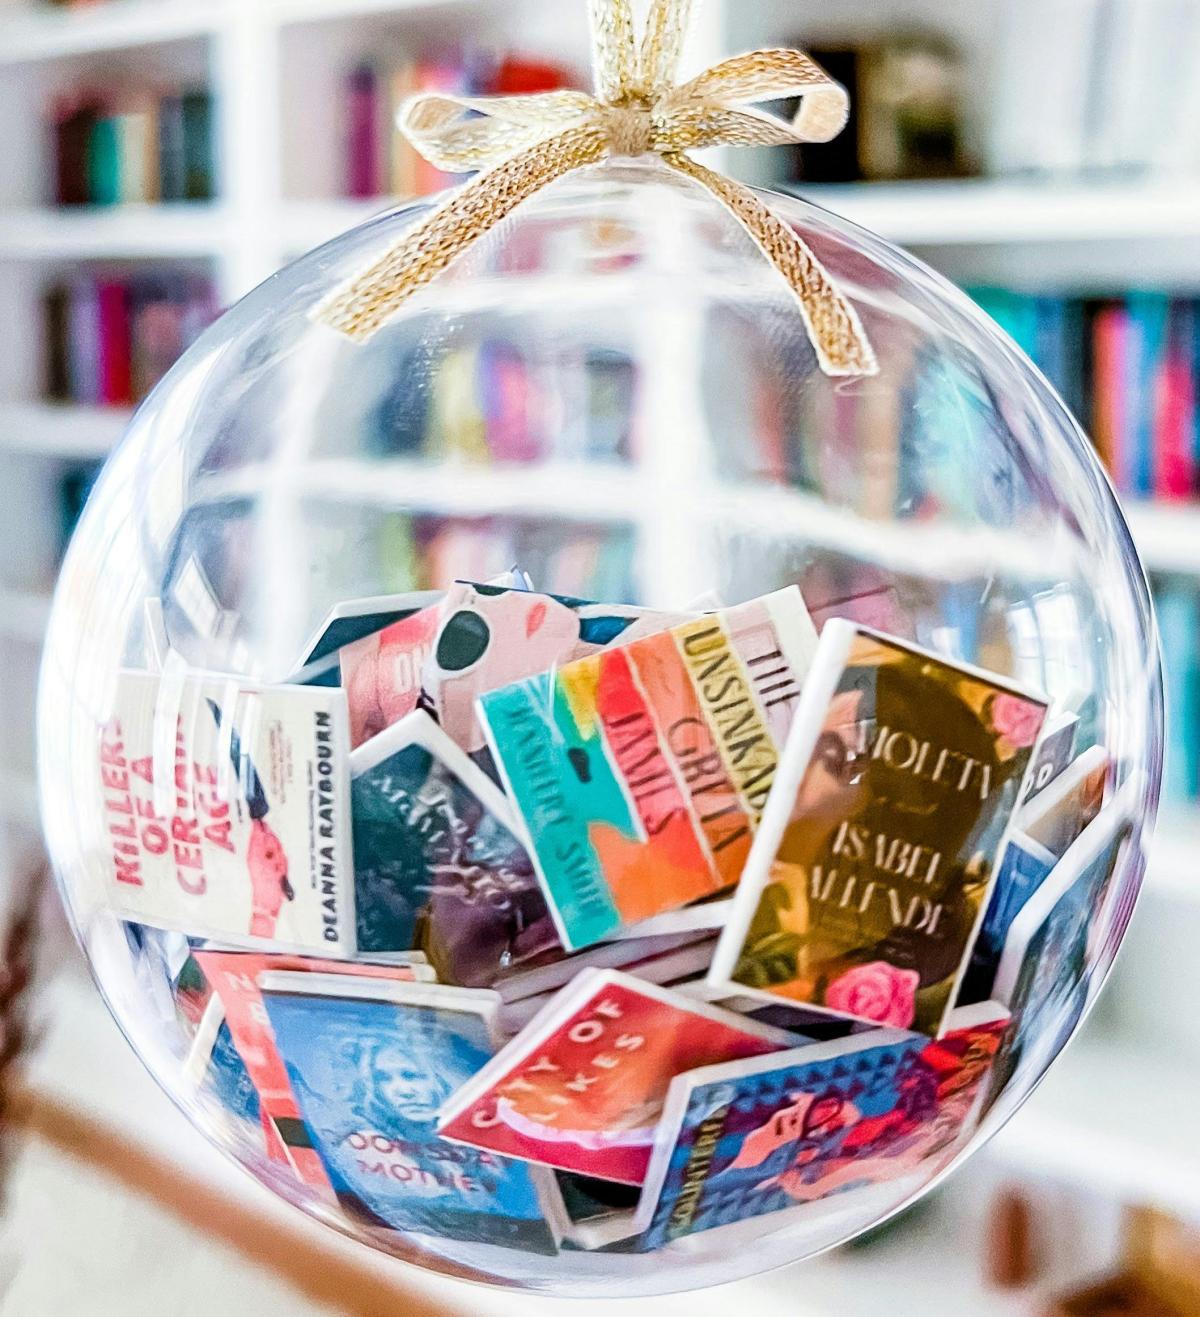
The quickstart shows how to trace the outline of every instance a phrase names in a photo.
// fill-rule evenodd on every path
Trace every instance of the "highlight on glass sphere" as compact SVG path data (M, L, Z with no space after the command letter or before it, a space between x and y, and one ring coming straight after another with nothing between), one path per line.
M1013 1113L1081 1021L1111 966L1141 880L1161 761L1160 677L1146 583L1113 495L1076 424L1034 368L962 294L901 251L810 204L771 198L855 310L878 370L841 376L824 370L792 291L726 207L664 163L610 161L547 185L357 344L313 313L429 212L422 204L390 211L290 266L231 310L199 340L142 408L92 496L67 558L49 631L40 698L41 788L49 844L65 898L108 1003L143 1061L211 1141L288 1200L379 1249L448 1273L565 1295L640 1295L717 1283L809 1256L877 1224L928 1188Z

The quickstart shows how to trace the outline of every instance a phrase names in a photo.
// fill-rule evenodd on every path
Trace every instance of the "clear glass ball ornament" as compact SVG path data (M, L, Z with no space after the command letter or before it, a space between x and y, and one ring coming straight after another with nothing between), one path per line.
M822 375L790 292L734 220L705 193L656 162L610 162L548 186L359 347L312 320L312 308L428 211L428 202L386 212L285 268L228 312L190 349L141 408L94 490L67 555L49 628L40 691L40 776L46 836L63 895L101 988L129 1041L161 1084L218 1148L307 1212L379 1248L433 1269L551 1294L628 1296L702 1287L805 1258L877 1224L921 1193L1016 1109L1054 1058L1107 974L1142 877L1160 777L1162 717L1158 652L1146 582L1126 525L1088 442L1044 378L965 296L913 258L844 220L799 200L771 197L855 304L881 364L878 376L853 380ZM203 993L184 933L140 925L114 893L112 820L100 761L120 670L163 666L153 745L168 767L159 816L168 818L176 730L211 715L179 704L188 672L207 671L270 684L292 676L308 637L339 601L489 578L518 563L541 591L675 609L737 603L796 582L816 621L847 615L1037 688L1079 715L1077 748L1103 744L1112 755L1112 791L1127 791L1131 822L1101 909L1049 938L1031 1043L984 1109L977 1104L941 1154L842 1179L838 1192L688 1235L653 1253L632 1248L529 1250L436 1227L437 1213L388 1222L385 1198L360 1211L307 1173L295 1145L273 1148L256 1093L216 1062L229 1039L217 1040L206 1066L195 1065ZM426 1122L450 1081L434 1067L373 1095L425 1093ZM326 1072L352 1111L360 1064L350 1050ZM443 1188L433 1179L412 1189L435 1207ZM400 1179L404 1151L377 1161ZM448 1161L463 1176L489 1170Z

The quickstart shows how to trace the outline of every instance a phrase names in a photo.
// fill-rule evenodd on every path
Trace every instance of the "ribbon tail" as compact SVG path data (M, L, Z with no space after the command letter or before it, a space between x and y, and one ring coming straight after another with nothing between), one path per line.
M878 373L878 361L855 309L837 288L833 280L804 241L746 187L678 152L663 155L666 163L707 189L729 210L793 290L822 371L829 376L872 376Z
M316 307L312 317L359 343L369 340L413 294L431 282L523 202L555 179L602 159L608 150L607 136L597 124L582 124L540 141L476 177L405 234L400 241Z

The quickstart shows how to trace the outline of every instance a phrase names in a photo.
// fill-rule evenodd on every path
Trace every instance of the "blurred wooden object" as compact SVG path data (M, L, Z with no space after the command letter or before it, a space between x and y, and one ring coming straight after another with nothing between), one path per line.
M11 1158L12 1094L20 1064L31 1042L32 1030L31 1000L36 967L41 908L49 877L46 862L39 858L29 860L16 871L12 884L0 947L0 1207Z
M1042 1317L1193 1317L1196 1308L1184 1309L1165 1303L1161 1296L1137 1277L1130 1274L1121 1274L1049 1303L1042 1311Z
M1181 1312L1191 1314L1200 1313L1200 1229L1152 1206L1128 1209L1126 1217L1126 1268Z
M984 1261L985 1280L991 1285L1003 1289L1019 1288L1031 1283L1037 1273L1037 1259L1034 1238L1033 1206L1028 1195L1015 1185L1008 1185L996 1194L989 1211L987 1234L987 1249Z

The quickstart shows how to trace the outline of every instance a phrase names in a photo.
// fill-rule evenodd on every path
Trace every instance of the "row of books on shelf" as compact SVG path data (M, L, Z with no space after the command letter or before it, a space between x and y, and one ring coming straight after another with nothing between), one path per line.
M418 91L433 91L464 95L522 94L549 91L576 84L576 76L559 63L512 53L499 58L483 51L451 48L428 52L398 64L364 60L353 67L344 79L343 108L345 139L345 174L342 188L348 197L369 198L383 195L412 196L434 193L456 181L424 160L396 129L396 116L404 100Z
M83 272L70 280L50 286L43 295L45 326L45 394L50 400L89 405L129 406L142 399L217 313L216 293L210 280L204 276L174 271L143 271L136 274Z
M423 348L413 349L413 361L399 360L391 375L394 382L380 398L368 422L370 447L382 456L434 457L473 463L532 463L544 460L619 463L631 460L638 371L633 358L617 350L580 346L563 337L495 337L448 351L432 370L429 389L412 390L410 369L421 370Z
M55 99L49 112L53 143L55 201L62 206L211 200L215 193L215 156L213 136L213 98L205 88L164 91L156 88L117 86L84 90Z
M303 559L295 564L300 579L321 579L339 594L430 589L464 571L486 580L517 560L533 564L557 594L586 598L601 593L621 601L635 598L639 592L635 571L636 531L630 523L598 524L499 514L472 518L365 508L360 504L318 499L306 511ZM225 582L232 596L247 597L257 588L257 553L247 553L247 545L261 542L260 506L254 499L240 498L198 503L186 513L177 530L170 556L173 564L200 561L208 578Z
M972 295L1042 369L1089 432L1120 493L1137 497L1180 500L1200 494L1200 411L1197 404L1200 367L1200 306L1195 299L1177 299L1160 292L1134 292L1121 299L1094 300L1032 295L993 289L976 289Z
M461 572L461 563L470 563L476 576L485 580L515 561L535 564L540 578L554 583L556 593L586 598L605 590L618 599L632 599L637 592L634 579L635 535L631 528L622 526L558 525L523 518L499 517L469 519L422 517L389 518L390 551L394 562L409 557L408 577L422 589L429 589Z

